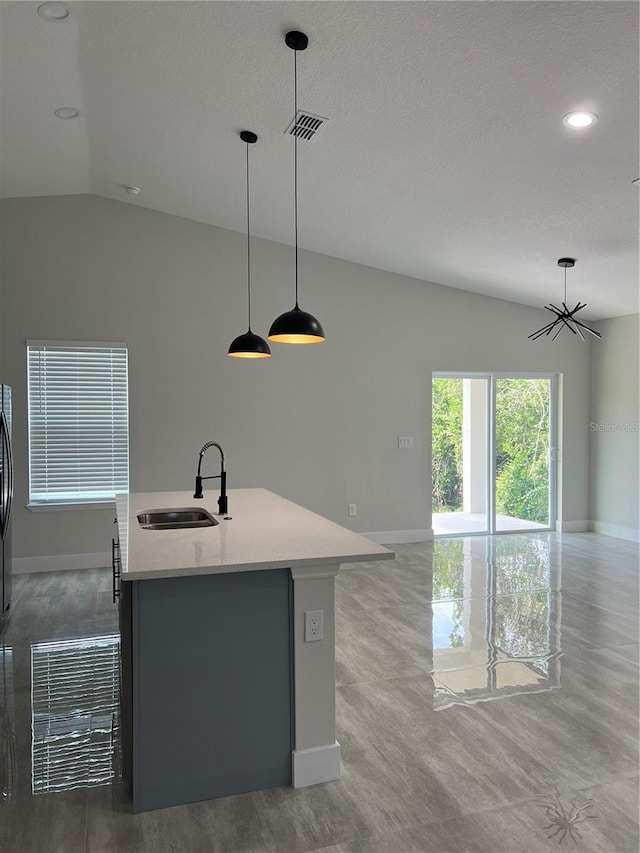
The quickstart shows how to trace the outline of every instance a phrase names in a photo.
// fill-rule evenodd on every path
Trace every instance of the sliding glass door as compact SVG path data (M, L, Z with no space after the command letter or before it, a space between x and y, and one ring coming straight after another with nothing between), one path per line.
M496 531L518 531L532 529L548 529L552 527L552 499L554 492L552 480L552 429L553 421L552 414L555 385L552 377L494 377L495 415L495 461L494 482Z
M434 535L443 536L553 529L555 516L555 465L554 460L556 383L553 375L477 374L443 374L434 374L432 384L432 506Z
M488 533L490 529L490 507L491 497L488 449L490 433L489 404L490 381L488 376L461 377L452 376L434 376L432 384L432 506L434 531L439 535L457 535L469 533Z

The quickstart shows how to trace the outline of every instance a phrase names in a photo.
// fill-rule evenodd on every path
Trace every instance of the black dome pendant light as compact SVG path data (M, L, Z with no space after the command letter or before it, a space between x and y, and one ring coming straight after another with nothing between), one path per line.
M297 52L307 49L308 43L308 38L304 33L297 31L289 31L285 37L285 44L294 51L294 198L295 224L295 287L296 299L294 308L276 318L269 331L269 340L281 343L296 344L306 344L319 343L325 340L324 331L319 321L312 315L300 309L298 302L298 173L297 151L298 139L295 123L298 115L297 104Z
M248 131L242 131L239 138L246 143L246 187L247 209L247 280L248 302L248 332L233 340L228 351L229 356L239 358L267 358L271 356L271 352L268 343L262 338L251 331L251 291L250 238L250 215L249 192L249 145L255 143L258 137L255 133Z

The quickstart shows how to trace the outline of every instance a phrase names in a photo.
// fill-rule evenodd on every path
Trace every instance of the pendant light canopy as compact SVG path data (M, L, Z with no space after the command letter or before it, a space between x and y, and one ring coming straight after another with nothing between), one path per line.
M573 268L576 262L574 258L565 257L558 260L558 266L564 269L564 299L561 310L552 303L543 307L555 315L555 319L527 337L532 340L536 340L542 336L548 336L557 327L552 339L556 339L562 330L566 327L575 335L579 335L581 339L585 341L583 330L598 338L602 337L600 333L587 326L575 318L576 313L586 307L586 303L577 302L573 309L569 310L566 303L567 295L567 268Z
M297 52L307 49L308 43L308 38L304 33L297 31L289 31L285 37L285 43L294 52L294 126L293 130L294 142L294 204L295 226L295 305L293 309L280 315L273 323L269 332L269 340L281 343L298 344L322 343L325 339L324 331L319 321L311 314L300 309L298 302L298 169L297 157L298 131L296 124L298 114L297 105Z
M249 162L249 145L255 143L258 137L255 133L248 131L241 131L240 138L246 145L246 197L247 219L247 283L248 305L248 332L234 339L229 348L228 355L232 357L253 359L270 357L271 353L268 343L262 338L254 333L251 328L251 282L250 229Z

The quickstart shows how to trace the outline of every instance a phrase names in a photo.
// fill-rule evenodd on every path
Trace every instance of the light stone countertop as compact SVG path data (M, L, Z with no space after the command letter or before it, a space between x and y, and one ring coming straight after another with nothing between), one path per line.
M148 492L119 495L116 499L122 580L127 581L243 571L389 559L394 559L394 552L265 489L233 489L228 491L229 521L217 514L218 489L204 492L204 500L194 500L192 492ZM219 521L218 526L155 531L140 528L136 515L144 510L204 508Z

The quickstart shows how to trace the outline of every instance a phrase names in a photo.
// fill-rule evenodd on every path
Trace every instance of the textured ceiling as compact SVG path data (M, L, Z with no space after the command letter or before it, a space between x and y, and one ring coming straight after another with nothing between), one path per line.
M638 188L631 183L638 175L638 3L625 2L142 2L68 3L72 15L64 22L46 23L36 14L37 2L0 2L2 110L2 195L9 196L92 193L240 231L244 228L244 146L236 136L245 127L261 137L252 151L252 230L255 235L290 244L293 238L292 140L283 134L292 118L292 53L282 42L287 29L302 28L310 37L309 49L299 57L299 107L331 119L315 143L300 143L300 243L304 248L430 281L539 306L561 294L560 255L574 255L579 262L569 274L569 297L589 302L588 317L605 317L638 311ZM601 121L589 131L575 132L562 125L562 115L579 107L597 112ZM54 118L53 109L74 105L82 116L69 122ZM125 196L122 184L141 186L140 197Z

